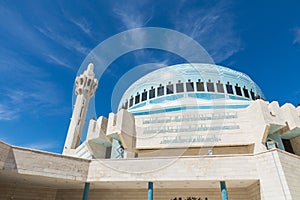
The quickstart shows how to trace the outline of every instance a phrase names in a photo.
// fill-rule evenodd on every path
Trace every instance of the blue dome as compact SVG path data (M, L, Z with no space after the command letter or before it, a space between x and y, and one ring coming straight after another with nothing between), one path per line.
M154 105L164 107L166 107L168 102L177 101L184 98L201 100L206 102L220 100L220 99L232 101L247 102L260 98L264 99L264 96L259 87L252 81L250 77L243 73L221 66L209 64L192 63L194 64L181 64L165 67L154 71L142 77L130 86L123 95L119 105L119 109L124 108L133 113L138 110L142 110L144 107L149 109L149 105ZM183 100L180 104L185 104Z

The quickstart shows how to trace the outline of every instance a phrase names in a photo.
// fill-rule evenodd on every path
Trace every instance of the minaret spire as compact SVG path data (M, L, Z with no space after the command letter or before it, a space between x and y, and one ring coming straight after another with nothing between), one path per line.
M87 112L90 98L94 95L98 85L98 81L95 77L94 68L94 64L91 62L86 69L81 75L77 76L75 81L76 87L75 89L76 99L73 111L72 116L67 135L64 147L63 154L74 155L75 150L80 144L80 140L82 133Z

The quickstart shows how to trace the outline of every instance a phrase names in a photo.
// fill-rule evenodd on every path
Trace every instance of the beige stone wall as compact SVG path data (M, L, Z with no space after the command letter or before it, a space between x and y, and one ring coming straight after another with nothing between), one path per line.
M0 169L8 171L16 171L16 165L14 156L12 147L2 142L0 142Z
M248 200L260 200L261 198L260 184L258 180L257 182L249 186L247 189L249 195L247 199Z
M221 179L232 180L240 179L249 180L258 180L254 156L248 155L239 155L229 156L223 155L225 156L210 156L188 157L149 158L137 159L129 159L125 160L121 159L109 160L94 160L90 165L88 181L143 181L155 180L159 181L200 180L223 180Z
M196 189L195 188L191 189L187 188L177 189L157 189L156 190L154 186L154 196L153 196L155 200L169 200L181 197L183 200L187 197L196 197L205 200L205 196L210 200L221 200L221 193L220 189L212 189L208 188ZM109 189L105 190L99 189L90 190L89 196L89 200L118 200L122 199L127 200L147 200L147 188L138 190L126 189L114 189L116 190ZM253 188L257 189L257 185L246 188L228 188L228 198L231 200L260 200L259 195L255 195L258 193L251 194L252 190L248 188ZM58 190L56 200L65 200L69 199L76 200L82 200L82 190ZM259 193L259 187L258 190Z
M0 184L0 199L3 200L55 200L56 198L56 194L57 190L55 189L43 188L34 186L30 186L30 184L26 185L26 184L21 185L11 184Z
M134 159L100 159L92 161L14 147L0 143L0 184L0 199L8 199L10 194L19 195L20 199L34 199L30 195L39 197L36 199L50 199L54 196L60 199L81 199L84 182L91 182L91 189L90 199L111 199L107 195L117 199L142 199L147 192L147 182L153 180L157 200L171 198L167 195L176 194L180 195L193 194L193 192L209 191L209 189L204 189L209 183L211 188L218 188L219 180L226 180L230 199L269 200L300 200L300 157L275 149L270 151L252 155L214 155L171 157L142 158ZM211 189L211 193L199 193L199 195L207 195L212 199L218 200L220 193L219 189ZM109 188L132 188L126 192L117 189L112 193L107 190L99 190L104 187ZM157 181L167 188L200 188L198 189L160 189L157 185ZM139 183L144 189L137 191L133 190ZM60 188L55 196L55 188ZM78 188L82 190L62 190ZM195 184L192 187L183 184Z
M81 200L83 195L83 190L79 190L65 189L58 190L49 188L43 188L35 186L15 185L9 184L11 185L0 184L0 199L29 200ZM184 198L189 197L200 197L204 200L206 196L210 200L221 200L221 193L220 189L203 188L201 189L192 188L172 189L156 189L154 184L154 200L169 200L180 197ZM142 189L92 189L89 191L88 200L118 200L122 199L127 200L147 200L147 188ZM259 184L254 184L246 188L228 188L228 196L230 200L260 200L259 191Z
M295 137L290 140L291 143L295 154L300 156L300 135L296 137Z
M139 158L144 157L152 157L183 156L193 156L204 155L208 155L208 150L212 150L212 154L214 155L235 154L249 154L253 153L253 151L254 145L242 145L238 146L224 146L218 147L216 146L204 148L195 148L197 147L191 148L173 148L167 149L169 148L163 149L151 149L139 150L138 152L138 156Z
M16 147L11 147L4 143L0 143L0 166L3 171L8 173L13 172L25 175L33 175L50 178L57 178L73 180L80 181L85 181L88 173L89 165L89 160L80 159L78 158L68 157L56 154L43 152L27 149Z
M269 152L263 153L256 155L255 156L257 171L259 178L260 182L261 198L263 200L292 200L287 182L285 178L278 154L283 154L278 150L274 150Z
M282 152L278 154L280 155L279 156L284 174L291 194L293 200L297 200L300 199L300 161L299 157L288 153Z
M70 179L85 180L86 175L88 171L88 163L81 162L83 160L78 160L71 158L67 159L63 159L62 157L54 155L50 157L50 156L32 151L25 151L18 149L14 149L15 160L16 160L18 166L18 170L20 173L37 175L51 177L55 177L59 178L64 177Z

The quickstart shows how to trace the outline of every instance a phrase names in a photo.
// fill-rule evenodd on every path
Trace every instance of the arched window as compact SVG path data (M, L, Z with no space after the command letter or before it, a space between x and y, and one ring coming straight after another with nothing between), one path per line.
M183 83L181 83L180 79L177 84L176 82L176 91L177 93L181 93L185 91L184 90Z
M228 82L227 81L226 87L227 93L230 94L235 94L233 92L233 88L231 84Z
M135 97L135 104L138 104L140 101L140 95L137 91L137 95Z
M131 96L129 103L129 107L132 107L133 105L133 96Z
M245 85L243 88L244 96L247 98L251 97L249 95L248 89L246 89Z
M216 85L217 85L217 92L220 93L224 93L224 88L223 83L220 82L220 79Z
M241 88L237 85L239 84L236 84L235 89L237 95L242 96Z
M174 88L173 84L170 83L172 82L169 82L166 88L166 93L169 94L173 94L174 92Z
M250 93L252 101L253 100L255 100L255 94L252 90L251 88Z
M207 91L210 92L215 92L215 90L213 82L211 82L210 78L206 84L207 84Z
M186 91L189 92L193 92L194 90L194 83L190 81L192 80L188 79L188 82L186 82Z
M157 89L157 96L163 96L164 94L164 85L163 87L161 83Z
M146 101L147 99L147 92L145 88L144 91L142 94L142 101Z
M197 91L205 91L204 86L204 82L201 82L201 80L199 78L197 83L196 81L196 85Z
M155 89L153 87L153 85L149 91L149 99L156 97L155 96Z

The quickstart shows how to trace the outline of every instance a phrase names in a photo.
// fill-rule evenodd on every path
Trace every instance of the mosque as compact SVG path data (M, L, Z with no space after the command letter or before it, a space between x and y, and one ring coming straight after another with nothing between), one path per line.
M94 71L94 66L91 62L85 71L75 79L75 87L76 99L62 154L57 154L13 146L0 142L0 199L30 199L61 200L65 199L104 200L215 200L300 200L300 106L296 107L289 103L279 106L278 102L268 102L257 84L247 75L222 66L198 63L180 64L161 68L142 77L132 84L122 96L117 113L110 113L107 119L103 116L89 121L87 133L83 133L86 116L90 99L94 96L98 83ZM83 134L87 134L84 142L79 141Z

